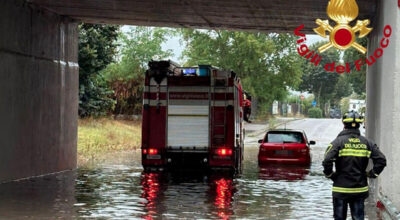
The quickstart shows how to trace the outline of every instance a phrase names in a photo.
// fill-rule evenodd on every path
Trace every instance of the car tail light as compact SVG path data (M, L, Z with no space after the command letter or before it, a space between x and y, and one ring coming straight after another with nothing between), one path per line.
M148 154L151 155L156 155L158 152L158 150L153 148L149 148L151 149L148 149Z
M216 150L216 154L220 156L231 156L232 154L232 149L222 148Z
M142 153L143 151L143 154L147 154L147 149L143 149Z

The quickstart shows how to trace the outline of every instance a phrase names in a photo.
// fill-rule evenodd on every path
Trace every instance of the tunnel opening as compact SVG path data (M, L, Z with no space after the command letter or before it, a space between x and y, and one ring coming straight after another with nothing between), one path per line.
M210 64L224 68L237 69L241 67L241 71L236 70L243 81L247 80L247 85L252 93L253 100L258 100L258 114L293 116L304 114L315 117L341 118L341 113L337 113L341 105L341 99L351 95L348 91L342 92L347 85L353 91L352 84L342 85L343 81L348 82L349 75L343 75L318 71L314 64L303 58L298 52L298 36L283 34L266 34L250 32L241 32L217 30L213 31L190 29L186 29L175 35L185 39L184 48L192 48L205 47L198 50L189 50L181 49L188 59L183 61L187 66L193 66L197 64ZM255 180L260 181L268 186L275 185L279 188L283 184L289 184L288 188L278 190L271 194L271 202L265 203L262 197L256 201L268 207L276 205L281 210L296 212L301 207L295 201L299 194L310 193L296 188L297 182L306 185L315 177L314 173L318 170L320 159L328 140L322 140L322 144L311 150L317 155L311 166L259 166L253 161L258 152L258 146L245 150L248 158L245 162L243 177L245 184L237 183L238 179L233 176L212 173L174 172L167 172L153 171L142 172L140 161L140 152L126 152L122 151L109 154L101 160L94 160L95 167L101 164L92 178L98 181L95 189L107 185L111 187L112 178L102 183L103 179L96 177L104 172L116 172L123 176L133 173L140 176L140 182L143 192L140 197L145 199L145 216L152 218L160 216L164 213L176 213L167 200L176 197L169 195L178 189L182 194L178 197L182 202L191 200L192 191L184 185L191 184L197 191L203 187L208 189L205 197L200 196L198 200L206 199L213 204L204 216L217 216L221 218L236 217L243 207L232 202L239 199L243 195L237 191L242 187L250 191L267 189L252 186L250 182ZM77 202L89 207L86 213L89 217L98 215L101 209L95 209L87 203L104 197L98 198L79 198ZM331 56L330 61L322 61L328 63L343 59L347 56L355 56L354 50L351 55L333 52L329 53L325 57ZM298 70L285 68L284 60L294 59L301 63ZM251 40L261 44L265 43L277 47L278 42L287 41L284 45L291 45L277 50L255 44ZM362 111L361 103L352 103L348 103L343 107L344 111L355 107L357 111ZM326 42L319 42L317 38L307 45L315 50ZM85 175L93 172L86 165L82 165L78 171ZM334 130L338 132L341 128L340 120L334 119ZM285 79L297 77L298 81L303 80L310 84L301 85L297 82ZM290 86L297 89L310 90L307 94L289 90ZM326 212L321 212L317 215L323 216L330 212L329 201L326 201ZM260 94L275 94L272 100L267 101ZM256 216L258 211L256 207L253 213L243 212L242 216ZM261 66L257 69L241 64L246 62ZM282 98L275 107L279 111L273 112L274 102ZM332 123L316 119L311 123ZM254 60L259 61L260 57L265 58L264 63L258 64ZM190 212L192 206L188 205L181 208ZM266 84L262 82L275 81L282 81L275 84ZM136 126L122 120L123 126ZM82 183L82 188L91 180L86 178ZM132 27L135 34L140 31L140 27ZM292 208L286 209L280 206L288 203ZM174 29L159 29L169 32L178 32ZM116 62L121 62L125 59L122 54ZM281 214L280 218L289 218L290 215ZM146 28L149 31L156 32L157 28ZM262 73L272 77L261 78ZM214 54L203 59L204 54ZM324 80L330 83L318 85ZM287 97L279 96L286 91ZM195 42L198 38L208 40ZM263 49L268 50L267 54L263 51L256 53ZM311 73L304 79L305 72ZM277 213L271 210L271 217ZM262 68L266 67L267 71L261 72ZM321 109L314 114L313 109ZM119 186L113 186L113 190L117 190ZM296 70L302 73L296 76ZM147 59L140 63L147 64ZM306 36L312 40L314 36ZM292 62L292 66L296 67L296 63ZM143 68L138 75L144 73ZM311 93L319 93L317 97ZM245 200L252 199L246 196ZM317 196L315 190L312 194ZM312 189L318 190L318 186ZM272 202L275 198L278 202ZM186 216L184 213L178 216ZM115 200L113 204L119 203ZM284 91L280 90L283 86ZM291 195L284 196L287 193Z
M326 18L325 5L309 1L299 7L278 5L272 6L263 1L249 5L228 1L229 9L241 8L235 16L231 16L232 11L227 10L223 15L213 12L221 6L218 2L209 12L203 8L208 4L190 2L184 6L177 4L172 5L191 8L180 9L171 16L159 16L163 14L170 14L171 6L164 2L150 3L138 3L140 11L131 12L128 8L132 8L132 4L121 1L113 2L105 1L95 6L93 3L72 1L65 5L60 2L33 0L27 4L23 1L13 3L5 3L6 9L12 9L10 13L2 13L7 22L1 24L12 30L19 30L16 35L7 34L1 37L1 54L17 67L25 59L31 66L7 72L26 72L31 67L38 73L45 73L42 77L55 83L46 84L44 80L33 84L34 79L27 73L22 79L4 77L12 82L24 82L21 87L28 85L28 89L34 98L29 102L27 95L21 94L12 98L10 107L4 110L15 111L5 124L10 124L13 120L19 122L17 126L12 126L5 130L5 145L15 146L15 150L9 150L5 152L2 181L7 181L24 177L72 169L76 167L77 117L78 99L76 95L78 89L77 28L77 21L96 23L109 23L179 27L218 29L250 30L256 36L258 31L267 32L291 32L301 25L297 21L305 21L306 33L310 33L316 18ZM220 208L217 215L223 219L245 210L232 205L233 201L244 195L230 189L243 187L249 192L256 192L266 190L255 187L250 189L240 185L231 186L238 180L218 178L212 185L216 187L215 206ZM380 118L381 108L369 104L370 136L379 139L381 143L389 143L381 137L379 130L383 124L375 122ZM360 5L360 19L371 18L380 14L374 4L366 3ZM375 94L370 90L377 87L386 80L372 75L376 82L369 81L369 103L376 103L383 92ZM161 186L150 173L143 182L156 182L143 197L153 197L154 187ZM303 110L302 105L306 101L298 95L292 98L296 105L290 107L292 111L298 105L299 111ZM28 153L20 160L28 164L13 165L14 155L23 155L17 151ZM277 111L290 115L288 105L278 103ZM100 177L98 182L94 181L95 189L107 186L99 182L108 182ZM322 105L322 112L326 117L332 105ZM24 15L22 24L17 22L12 13ZM51 46L57 45L55 51L42 49L47 42ZM299 198L289 191L282 190L281 199L291 194L295 198ZM319 94L316 107L321 107L324 97ZM20 141L15 134L25 133L26 141ZM90 180L82 184L80 195L84 197L85 184L91 184ZM14 170L20 170L11 175L4 168L9 166ZM160 203L159 213L171 209ZM169 190L162 190L161 197L168 199ZM367 46L371 51L377 46L375 40ZM11 86L5 85L5 94L14 91ZM14 36L20 39L20 44L11 43ZM381 72L381 64L369 69ZM250 187L255 180L249 178L245 185ZM52 94L61 94L62 98L48 95L49 88ZM48 105L57 106L50 112L46 110ZM20 109L33 109L33 113L28 114ZM78 207L87 205L90 201L84 204L79 202L73 205ZM379 19L374 22L374 27L381 27ZM24 39L20 33L24 30L29 30ZM90 176L93 170L84 173L82 178ZM55 72L62 77L57 78L47 72ZM119 170L130 170L124 166L117 166ZM293 12L301 12L299 20ZM337 72L347 71L344 64L344 70L335 68ZM56 160L48 159L53 155L58 155ZM118 126L133 126L128 122ZM138 185L137 179L133 178L132 183ZM261 199L254 202L265 205ZM95 214L86 209L86 215ZM100 200L113 200L111 196ZM54 66L48 67L47 62L52 62ZM231 35L247 35L236 32ZM35 152L27 150L31 145ZM240 197L231 200L233 194ZM56 146L50 149L41 146ZM47 162L42 164L37 158ZM253 177L258 174L248 172ZM271 202L277 198L270 196ZM158 216L150 211L150 216ZM348 100L350 106L356 105ZM29 124L36 125L33 130ZM35 107L37 103L41 103L40 107ZM112 158L118 160L118 154ZM271 112L276 108L271 105ZM119 185L109 180L108 183ZM157 192L154 199L159 199ZM269 208L280 203L273 203ZM282 8L289 10L283 13ZM271 185L275 182L265 182ZM337 108L333 108L333 115ZM19 117L25 113L26 117ZM53 119L54 123L47 123ZM110 164L106 170L114 165ZM123 178L130 178L129 174ZM282 211L289 211L283 207ZM132 169L137 170L134 164ZM294 198L293 204L297 204Z
M92 148L97 149L96 144L100 145L109 143L109 139L115 139L117 135L123 141L109 144L116 148L121 145L121 149L130 149L140 147L140 141L132 143L128 139L140 140L140 136L120 135L125 126L131 128L130 133L140 133L140 120L142 111L144 76L147 66L147 62L152 59L170 59L180 60L182 66L195 66L199 64L205 64L235 70L243 83L244 88L254 100L252 107L257 118L266 118L276 115L290 116L303 115L314 117L341 118L343 112L353 110L365 115L365 69L358 71L356 66L351 66L352 74L342 74L327 72L309 62L311 56L299 52L303 46L298 41L304 41L305 37L300 38L295 34L266 34L259 32L244 32L217 30L213 31L194 29L182 29L139 27L130 28L123 26L118 40L115 34L105 47L112 48L109 55L115 59L107 65L103 65L103 69L88 73L84 68L97 70L85 61L89 59L82 56L81 75L93 74L89 80L80 80L80 109L82 132L80 143L88 148L93 144ZM325 66L335 62L339 64L356 56L362 57L354 50L345 53L332 50L325 54L320 66ZM101 51L107 50L98 48L100 44L94 40L90 42L86 40L90 31L95 32L104 27L108 30L111 26L81 24L83 38L80 47L86 50L89 46ZM307 35L309 51L318 51L316 49L327 42L317 36ZM104 114L116 119L131 119L131 122L118 121L110 122L104 119L97 126L95 120L85 118ZM108 127L107 134L96 131L90 135L90 128L100 128L103 123ZM90 86L101 81L97 88L98 94L90 94ZM141 49L147 47L157 48L150 52ZM93 136L104 139L95 140L88 138ZM87 86L89 95L85 97L85 88ZM360 43L365 46L368 42L364 39ZM172 55L171 48L179 54ZM164 49L168 43L171 49ZM118 46L111 41L118 42ZM82 148L81 152L87 151Z

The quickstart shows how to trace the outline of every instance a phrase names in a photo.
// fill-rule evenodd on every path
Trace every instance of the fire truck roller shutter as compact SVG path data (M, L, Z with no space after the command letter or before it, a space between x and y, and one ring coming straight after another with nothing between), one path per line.
M168 143L167 141L168 150L180 150L202 152L207 152L209 147L209 106L207 102L207 105L169 105L168 108Z

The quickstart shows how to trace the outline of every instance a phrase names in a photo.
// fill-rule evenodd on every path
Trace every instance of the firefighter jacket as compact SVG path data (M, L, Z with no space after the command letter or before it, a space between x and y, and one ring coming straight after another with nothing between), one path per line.
M360 135L359 129L344 129L338 136L328 147L326 151L323 163L324 171L325 176L333 180L333 185L332 192L334 198L345 199L368 198L368 185L367 176L375 178L381 173L386 165L386 158L374 142ZM372 171L367 172L366 170L370 159L372 159L373 165ZM335 163L335 173L333 170L333 163Z

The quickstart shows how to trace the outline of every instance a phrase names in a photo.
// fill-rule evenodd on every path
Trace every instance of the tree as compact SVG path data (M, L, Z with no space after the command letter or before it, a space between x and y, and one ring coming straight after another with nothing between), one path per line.
M313 93L317 102L318 106L322 107L321 104L328 102L333 98L335 93L336 85L339 81L340 75L334 72L328 72L323 68L326 64L335 62L336 64L340 59L340 53L336 50L328 50L322 54L323 59L321 61L320 65L316 66L305 59L303 65L303 71L302 82L299 87L301 91L307 91ZM314 44L310 48L310 50L315 50L325 42L319 42Z
M332 104L334 104L336 106L340 106L340 102L343 97L346 97L351 95L352 94L352 90L351 85L348 79L349 79L349 75L340 75L339 79L335 86L334 93L333 91Z
M79 64L80 68L79 81L79 115L83 117L104 115L113 107L114 103L113 99L109 96L113 93L108 87L106 82L100 73L107 65L113 61L114 56L116 53L116 41L118 34L118 26L109 25L79 24Z
M342 99L340 105L341 103L340 108L342 113L348 112L350 105L350 98L347 97Z
M296 88L300 82L301 73L301 62L296 50L296 39L293 35L287 34L271 34L215 30L211 31L184 29L180 31L186 46L182 57L187 60L186 65L209 64L224 69L234 70L241 78L244 89L251 93L253 97L257 98L261 112L265 112L269 111L270 106L274 100L283 100L287 96L289 88Z
M344 58L345 62L347 62L351 63L351 69L352 71L349 76L349 81L355 93L361 95L366 92L366 65L362 65L360 71L357 71L357 70L354 64L354 61L361 59L365 60L366 56L355 49L354 48L350 48L344 52ZM366 47L368 42L367 38L360 38L362 39L357 39L358 43L365 47Z
M114 110L114 114L138 114L141 110L142 96L144 80L144 73L147 68L147 62L153 59L156 60L165 59L173 54L170 50L165 51L162 49L162 45L174 32L170 29L162 28L140 27L132 27L126 33L121 33L119 37L120 49L120 58L119 62L110 64L102 73L110 86L114 91L113 97L116 101L116 105Z

